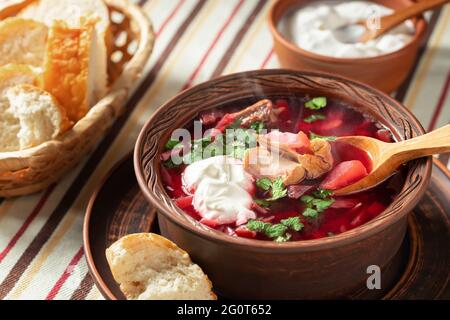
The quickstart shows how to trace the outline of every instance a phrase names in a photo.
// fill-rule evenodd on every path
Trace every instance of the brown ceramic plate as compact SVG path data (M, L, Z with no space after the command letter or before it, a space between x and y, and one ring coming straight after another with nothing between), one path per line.
M448 249L450 226L450 173L439 161L435 161L431 182L425 195L409 217L408 232L401 249L389 268L389 274L385 277L381 292L369 291L363 288L352 295L353 299L370 299L374 298L395 299L450 299L450 287L448 283L448 272L450 265L450 253ZM117 239L127 234L141 232L158 232L154 208L150 207L139 188L134 173L131 153L115 166L100 185L92 197L88 206L85 218L83 232L84 247L90 273L102 294L107 299L125 299L113 278L108 266L105 255L105 249Z

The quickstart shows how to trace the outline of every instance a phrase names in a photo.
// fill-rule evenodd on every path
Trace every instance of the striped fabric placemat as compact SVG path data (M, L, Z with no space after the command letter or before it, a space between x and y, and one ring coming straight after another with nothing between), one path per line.
M220 75L246 70L279 67L273 51L271 37L266 24L266 17L271 1L261 0L148 0L135 1L143 6L153 22L157 35L156 46L142 79L127 104L126 113L118 120L105 138L89 156L60 182L37 194L13 199L0 199L0 299L102 299L88 272L82 246L82 226L85 207L90 196L100 180L114 164L133 148L135 140L143 124L157 107L181 90ZM429 33L421 51L415 68L406 82L396 94L397 99L401 100L418 116L424 127L430 130L448 123L450 119L450 100L448 96L450 77L450 5L429 15L430 24ZM441 158L448 163L448 155Z

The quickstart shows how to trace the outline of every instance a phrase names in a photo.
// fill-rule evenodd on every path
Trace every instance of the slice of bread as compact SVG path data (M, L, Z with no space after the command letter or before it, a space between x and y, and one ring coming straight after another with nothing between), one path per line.
M108 82L107 65L109 53L108 52L112 42L112 34L108 8L102 0L40 0L33 3L20 12L19 16L39 21L51 27L55 21L62 20L66 22L69 28L83 28L85 18L91 18L97 22L95 24L96 36L92 59L95 61L94 85L93 91L96 102L105 96L107 89Z
M3 91L9 87L15 86L21 84L28 84L37 86L41 86L41 76L39 72L33 68L28 65L18 64L8 64L0 67L0 97L3 93Z
M83 24L81 28L69 28L65 22L60 21L56 21L50 29L45 62L44 66L43 83L44 89L52 94L61 104L65 109L70 120L76 122L85 116L90 107L95 104L96 100L94 92L95 79L95 73L98 72L95 62L95 37L94 26L95 22L91 20L86 20Z
M23 64L27 64L35 66L42 66L44 60L48 30L47 26L45 24L38 22L14 17L12 18L8 18L0 22L0 65L4 65L10 63Z
M0 99L0 107L2 110L0 117L1 138L0 147L0 151L7 151L20 150L32 147L52 139L56 137L69 128L70 123L64 111L50 94L37 87L27 84L23 84L5 89L4 93Z
M9 102L5 97L1 96L0 99L0 152L16 151L20 149L20 145L18 137L18 134L20 130L20 124L18 119L14 115L9 108Z
M14 115L9 108L10 104L5 95L5 91L9 88L18 85L23 84L38 85L39 81L39 76L29 65L8 64L0 67L0 151L12 151L20 149L20 144L18 136L20 129L20 122Z
M21 10L31 3L36 0L1 0L0 3L0 20L6 19L6 18L14 16Z
M148 233L139 233L125 236L110 246L106 251L106 256L113 275L127 299L136 300L214 300L218 298L212 291L211 282L198 265L194 264L187 253L165 238L156 234Z

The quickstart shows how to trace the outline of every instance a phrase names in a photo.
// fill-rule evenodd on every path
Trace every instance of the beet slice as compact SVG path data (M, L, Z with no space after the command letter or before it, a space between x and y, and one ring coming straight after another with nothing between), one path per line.
M360 200L356 199L335 199L335 201L331 204L330 208L339 209L349 209L354 208L359 202L360 204Z
M241 226L235 229L235 233L240 237L249 238L251 239L256 238L257 233L254 231L250 230L245 226Z
M206 219L207 218L203 218L199 221L203 224L212 228L216 228L218 225L214 220Z
M367 171L365 167L361 161L355 160L351 160L349 161L345 161L338 164L326 177L321 184L321 188L331 190L335 190L349 185L363 178L368 175Z
M192 205L193 197L194 196L184 196L186 197L181 197L175 200L175 202L179 208L184 209Z
M218 131L224 132L226 128L230 126L236 119L236 116L237 115L228 113L229 114L225 114L221 120L219 121L215 127L215 129L220 130Z
M343 120L339 118L334 118L336 119L331 119L316 121L318 122L314 123L314 127L318 129L315 130L318 132L324 133L328 133L327 134L333 131L342 126L343 122Z

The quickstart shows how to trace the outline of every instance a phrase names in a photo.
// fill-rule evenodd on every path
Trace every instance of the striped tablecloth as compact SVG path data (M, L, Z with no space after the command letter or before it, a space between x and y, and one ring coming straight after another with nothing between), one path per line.
M59 183L37 194L13 199L0 199L0 299L102 299L88 272L82 246L82 225L85 207L92 192L100 180L116 162L132 149L140 128L158 106L181 90L219 75L246 70L277 67L278 63L273 51L271 38L266 23L270 1L260 0L149 0L139 1L153 21L157 35L156 48L146 68L144 77L127 105L127 112L115 125L109 134L85 160ZM450 119L450 99L449 94L450 72L450 6L428 14L431 28L415 68L407 81L395 95L414 111L426 129L431 129L446 124ZM448 162L448 157L444 155L443 160Z

